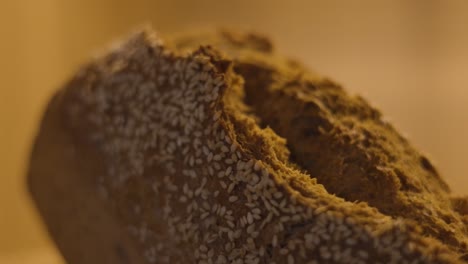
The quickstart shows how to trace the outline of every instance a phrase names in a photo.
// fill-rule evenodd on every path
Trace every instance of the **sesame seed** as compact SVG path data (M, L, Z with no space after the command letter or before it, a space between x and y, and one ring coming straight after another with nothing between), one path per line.
M254 223L253 222L253 217L251 213L249 212L248 211L247 218L247 222L250 224Z
M255 163L254 168L255 171L259 171L261 167L261 164L259 160L258 159Z
M278 242L278 239L276 233L273 237L272 244L273 247L276 247Z
M247 229L247 234L250 234L254 232L255 228L255 224L252 224L248 226Z

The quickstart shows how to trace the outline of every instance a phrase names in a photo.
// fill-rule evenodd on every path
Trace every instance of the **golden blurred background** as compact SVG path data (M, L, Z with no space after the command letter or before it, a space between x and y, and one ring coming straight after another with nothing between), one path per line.
M245 0L228 1L210 0L174 0L170 1L146 0L5 0L0 7L0 191L0 263L63 263L50 242L26 192L24 179L29 151L43 110L52 93L94 52L107 46L111 41L148 22L163 35L192 29L226 27L259 31L270 35L281 52L299 59L314 69L338 81L354 93L360 93L383 111L387 117L420 149L431 157L456 194L468 194L468 130L468 46L468 1L406 0L305 1Z

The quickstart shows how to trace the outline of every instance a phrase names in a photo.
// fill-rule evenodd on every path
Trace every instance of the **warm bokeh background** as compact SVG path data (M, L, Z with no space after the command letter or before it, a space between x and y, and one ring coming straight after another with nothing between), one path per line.
M213 28L221 26L255 30L270 35L283 53L300 59L312 68L340 82L352 92L360 93L381 109L390 120L420 149L429 154L456 194L468 194L468 136L468 37L468 1L413 0L309 1L238 0L234 1L204 0L166 0L65 0L7 0L1 2L0 16L0 253L0 263L61 263L51 245L27 195L24 182L28 154L41 114L50 96L93 52L104 47L113 39L144 23L150 23L163 34L197 28Z

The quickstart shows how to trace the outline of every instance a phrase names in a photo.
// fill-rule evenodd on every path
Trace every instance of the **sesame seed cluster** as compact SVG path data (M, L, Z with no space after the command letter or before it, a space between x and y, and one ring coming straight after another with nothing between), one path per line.
M96 180L103 194L135 240L148 263L233 263L238 264L271 263L459 263L452 252L436 240L423 237L418 227L402 219L393 219L362 203L352 203L330 194L314 179L282 160L279 148L287 152L284 141L268 129L261 129L255 118L242 104L242 77L233 71L228 58L207 45L186 54L167 49L153 32L147 30L138 33L103 57L99 58L82 69L66 88L67 97L66 112L69 124L99 150L105 158L106 174Z

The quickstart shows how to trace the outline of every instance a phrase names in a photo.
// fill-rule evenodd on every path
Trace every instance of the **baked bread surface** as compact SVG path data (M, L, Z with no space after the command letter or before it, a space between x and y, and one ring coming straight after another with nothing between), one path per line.
M298 63L276 55L269 40L258 35L224 32L173 37L165 45L150 29L135 34L115 49L86 65L52 100L46 113L33 151L28 179L31 192L53 238L69 263L461 263L467 259L467 221L466 198L452 199L448 187L428 160L418 152L362 98L349 96L339 85L306 69Z

